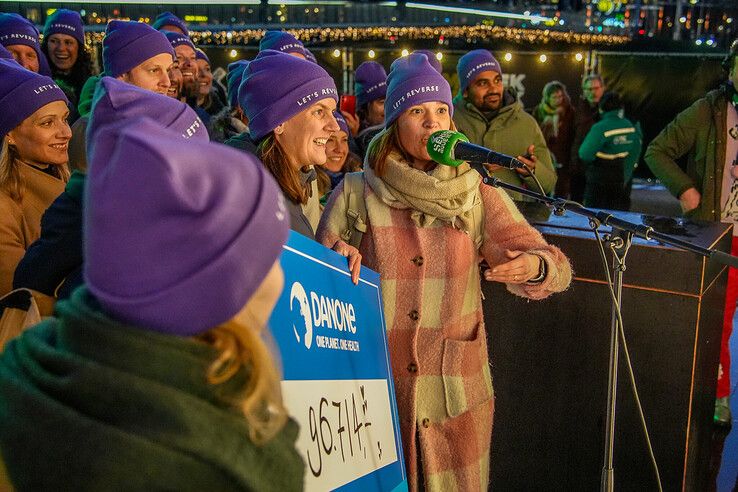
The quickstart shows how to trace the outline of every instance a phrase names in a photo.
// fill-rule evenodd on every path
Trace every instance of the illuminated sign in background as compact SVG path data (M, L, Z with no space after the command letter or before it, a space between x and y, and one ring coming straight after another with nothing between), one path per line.
M378 274L363 267L359 285L353 285L347 270L347 259L292 231L282 255L281 264L285 274L285 287L270 320L271 330L281 352L284 375L282 386L283 398L290 415L301 425L297 445L306 463L305 485L307 491L342 490L407 490L397 411L388 353Z

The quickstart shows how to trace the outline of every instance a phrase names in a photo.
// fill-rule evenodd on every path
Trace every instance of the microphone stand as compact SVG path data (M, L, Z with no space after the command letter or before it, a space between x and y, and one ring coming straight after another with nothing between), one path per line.
M489 175L482 164L477 162L469 162L470 166L481 175L483 183L519 193L549 206L555 215L562 216L567 209L573 213L587 217L595 233L601 225L610 226L612 230L609 239L613 253L613 270L611 322L606 435L603 467L601 477L601 492L614 492L614 471L613 466L619 345L618 332L625 341L621 315L623 274L626 268L625 260L634 236L651 241L656 240L715 260L725 265L738 267L738 257L713 249L704 248L656 231L651 227L622 220L607 212L590 210L578 203L536 192L507 183ZM657 466L652 452L644 417L641 411L641 421L652 458L659 489L661 485ZM640 410L640 405L634 379L632 379L633 390ZM627 345L625 353L627 357Z

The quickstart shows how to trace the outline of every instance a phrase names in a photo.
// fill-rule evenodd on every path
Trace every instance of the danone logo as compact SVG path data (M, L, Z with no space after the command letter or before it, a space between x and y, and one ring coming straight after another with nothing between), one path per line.
M345 339L344 336L356 334L357 330L355 309L352 303L321 295L311 291L309 295L300 282L294 282L291 287L290 294L290 309L292 313L298 312L302 323L293 323L293 331L297 342L303 344L306 349L310 349L315 339L315 345L319 348L339 350L359 351L359 341ZM335 336L321 335L327 330L334 331Z

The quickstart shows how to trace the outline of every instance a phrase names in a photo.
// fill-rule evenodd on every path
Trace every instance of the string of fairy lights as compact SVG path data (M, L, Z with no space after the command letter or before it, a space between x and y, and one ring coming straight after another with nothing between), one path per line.
M396 27L389 26L361 27L326 27L286 29L292 34L307 45L337 42L382 41L395 42L432 39L441 40L460 39L469 44L494 41L505 41L517 43L544 44L551 42L579 45L621 45L630 41L629 36L608 34L572 32L547 29L539 29L481 25L472 26L428 26ZM241 29L213 31L215 30L191 31L193 42L198 45L224 47L257 45L265 33L266 29ZM87 34L88 40L94 44L101 43L104 33L100 32L91 32Z

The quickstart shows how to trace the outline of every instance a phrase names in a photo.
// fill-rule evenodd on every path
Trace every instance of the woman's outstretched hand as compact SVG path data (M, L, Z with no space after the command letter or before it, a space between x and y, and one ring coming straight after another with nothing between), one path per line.
M356 286L358 283L360 272L362 255L359 253L358 249L341 240L339 240L333 245L332 250L348 258L348 265L351 272L352 281Z
M526 282L539 276L542 259L538 256L521 251L505 250L505 256L509 260L492 267L484 272L484 276L486 280L515 284L521 284Z

